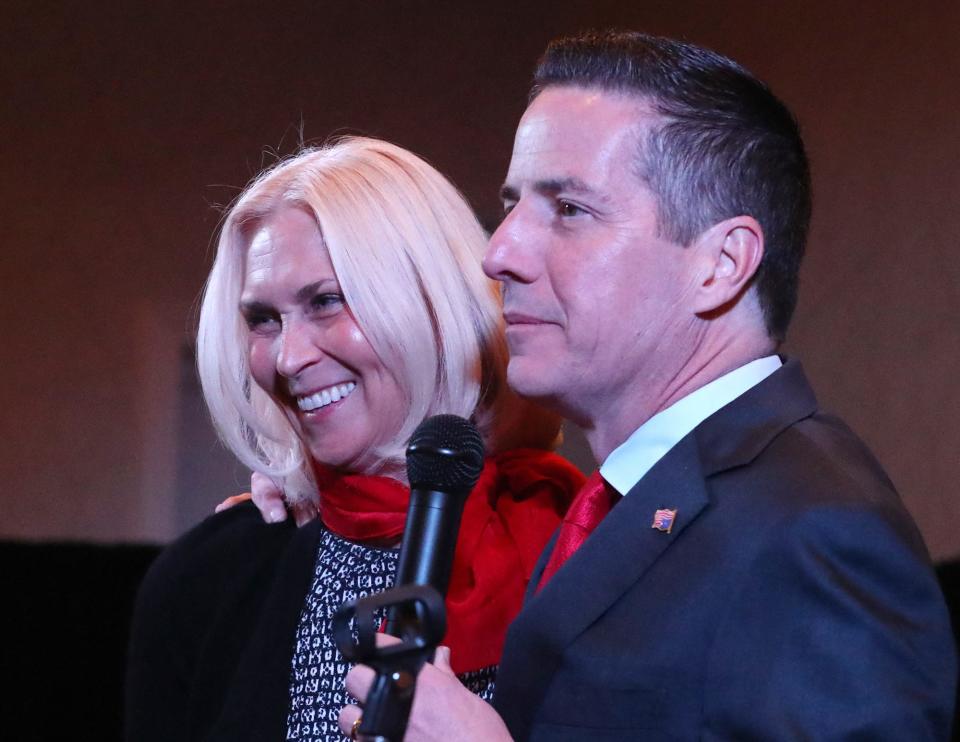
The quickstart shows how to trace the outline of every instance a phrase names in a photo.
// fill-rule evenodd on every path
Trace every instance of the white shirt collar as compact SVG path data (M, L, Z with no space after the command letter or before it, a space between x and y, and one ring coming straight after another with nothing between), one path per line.
M705 419L750 389L778 369L783 364L777 355L757 359L718 378L689 394L647 420L623 443L608 455L600 469L601 476L620 493L626 495L640 480L666 453Z

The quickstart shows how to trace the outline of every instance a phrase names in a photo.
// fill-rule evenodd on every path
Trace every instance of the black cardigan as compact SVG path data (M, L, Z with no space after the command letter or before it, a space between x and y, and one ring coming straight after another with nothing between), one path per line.
M312 578L317 546L322 527L317 520L298 530L290 519L277 525L266 525L252 503L246 503L206 519L164 552L151 567L140 589L135 610L128 661L126 685L125 738L130 742L175 742L191 740L264 741L285 739L291 667L297 623Z

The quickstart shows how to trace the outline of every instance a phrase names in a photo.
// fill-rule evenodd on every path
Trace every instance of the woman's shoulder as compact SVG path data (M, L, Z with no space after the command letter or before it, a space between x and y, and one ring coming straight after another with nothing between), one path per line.
M205 519L166 548L154 562L141 585L136 602L127 657L127 691L128 723L140 739L143 729L157 730L156 713L167 715L164 722L177 732L169 734L150 733L148 739L186 739L186 725L210 723L209 714L218 711L233 673L256 628L278 574L283 574L281 560L297 530L291 521L273 525L264 523L253 503L244 503Z
M544 449L514 448L494 454L488 459L479 481L465 507L458 545L458 555L470 565L471 575L494 564L500 572L514 573L517 578L516 608L519 608L525 582L530 576L544 547L557 528L584 478L577 468L558 455Z
M562 515L585 480L584 475L571 463L552 451L530 448L515 448L498 453L491 459L497 478L495 489L497 498L507 496L515 501L547 497L554 501Z
M212 560L215 565L225 560L233 562L233 557L248 559L260 552L282 547L296 529L291 518L277 524L267 524L252 501L247 501L206 518L170 544L163 554L173 561L198 559L203 561Z
M546 450L521 448L508 450L497 454L490 459L477 489L485 489L490 510L502 528L521 551L528 574L550 536L558 526L584 480L583 474L572 464L556 454Z
M210 516L181 536L164 549L152 565L141 587L141 600L153 598L166 602L175 594L186 600L205 599L249 578L252 571L258 571L266 561L273 561L285 547L295 530L291 519L278 524L266 524L255 506L249 501Z

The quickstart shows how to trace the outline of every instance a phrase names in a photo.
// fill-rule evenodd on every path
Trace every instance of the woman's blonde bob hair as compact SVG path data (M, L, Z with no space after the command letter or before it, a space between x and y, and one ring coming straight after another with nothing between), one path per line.
M370 138L351 137L305 151L268 169L251 182L226 215L220 232L216 257L203 294L198 333L198 368L205 398L221 438L243 463L281 483L289 501L318 500L309 456L279 405L252 380L248 359L248 330L239 310L246 251L253 232L266 217L284 207L302 208L316 220L350 311L382 363L394 375L410 406L405 420L391 440L379 444L364 457L364 471L402 471L403 449L415 427L428 415L450 413L474 419L491 449L498 448L493 420L510 395L505 382L506 355L498 288L480 269L487 238L463 197L443 176L416 155L394 145Z

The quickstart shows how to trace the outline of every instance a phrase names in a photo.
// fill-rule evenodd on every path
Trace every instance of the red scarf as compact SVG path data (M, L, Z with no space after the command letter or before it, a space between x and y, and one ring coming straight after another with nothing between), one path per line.
M478 483L465 504L446 602L448 629L443 643L451 647L452 667L459 674L499 663L508 626L521 608L524 593L538 557L585 478L569 462L550 452L533 449L515 449L487 459ZM404 528L410 489L388 477L339 473L319 466L316 473L321 496L320 517L326 527L340 536L358 542L399 538Z

